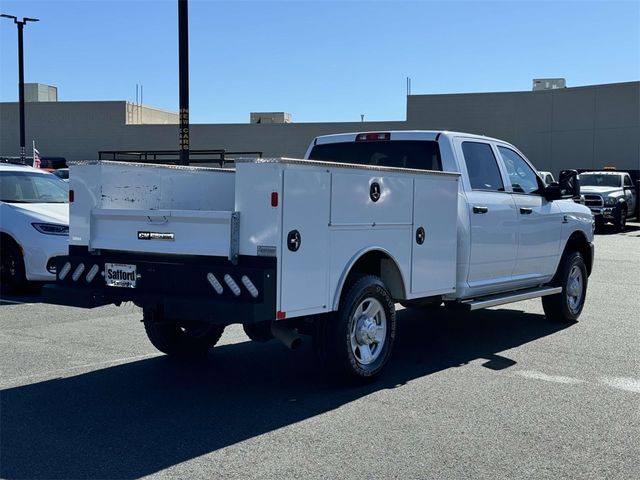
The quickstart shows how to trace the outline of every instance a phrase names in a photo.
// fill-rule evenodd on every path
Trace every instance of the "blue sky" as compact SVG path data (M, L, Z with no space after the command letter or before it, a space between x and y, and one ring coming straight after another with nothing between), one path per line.
M292 113L294 122L359 121L362 113L366 120L403 120L405 116L406 76L411 77L413 94L530 90L533 77L565 77L569 86L640 80L640 1L471 1L340 1L190 1L190 115L192 123L247 123L250 111L286 111ZM25 28L25 80L59 86L59 100L135 100L135 83L144 84L144 104L175 111L178 107L177 0L47 0L0 0L0 12L41 19ZM0 101L17 101L16 28L10 21L0 18Z

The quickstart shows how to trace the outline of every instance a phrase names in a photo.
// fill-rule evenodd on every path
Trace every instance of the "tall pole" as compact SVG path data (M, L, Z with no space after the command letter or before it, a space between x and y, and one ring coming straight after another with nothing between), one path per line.
M188 0L178 0L179 57L179 107L180 125L179 138L180 164L185 165L189 165L189 72L188 49Z
M18 32L18 62L19 84L19 111L20 133L20 159L22 163L26 163L25 134L25 119L24 96L24 60L23 37L23 29L25 24L30 21L34 22L39 20L35 18L23 17L22 21L19 21L14 15L0 14L0 17L12 19L17 26Z
M18 57L19 79L19 106L20 128L20 159L23 164L26 162L25 139L25 118L24 95L24 68L23 45L23 33L24 21L20 22L16 21L18 32Z

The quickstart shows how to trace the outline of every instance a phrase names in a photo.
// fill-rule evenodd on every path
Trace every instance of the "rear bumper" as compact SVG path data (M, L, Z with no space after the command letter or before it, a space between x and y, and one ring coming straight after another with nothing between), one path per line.
M237 265L233 265L226 258L189 256L156 256L104 251L99 255L77 250L70 255L58 258L56 283L43 287L43 299L49 303L86 308L93 308L110 304L119 304L123 302L132 302L145 309L162 310L166 318L185 320L203 321L219 324L248 323L276 319L276 259L271 257L240 257ZM107 286L103 273L105 263L123 263L135 265L139 276L135 289ZM206 277L213 273L223 288L219 294ZM224 280L227 274L239 288L234 292ZM98 274L89 281L87 274L94 265L98 265ZM242 281L243 277L249 278L255 289L252 294ZM80 264L84 265L83 273L74 279L74 273ZM70 268L64 269L65 264L71 264ZM67 274L60 278L66 269Z

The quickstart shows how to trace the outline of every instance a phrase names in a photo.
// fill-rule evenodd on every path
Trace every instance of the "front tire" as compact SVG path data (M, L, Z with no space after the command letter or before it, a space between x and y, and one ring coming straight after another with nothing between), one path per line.
M562 293L542 297L543 308L546 316L549 320L557 322L575 322L581 314L586 297L588 278L587 270L583 258L579 252L573 251L564 255L553 283L554 285L563 287Z
M396 319L394 303L384 283L377 276L366 276L357 280L350 288L341 303L337 313L317 322L318 326L314 339L314 345L318 359L327 372L342 379L363 382L371 381L379 375L387 363L392 350L396 328Z
M626 226L626 222L627 212L625 207L621 207L616 217L615 218L615 229L617 233L622 232L625 230Z
M151 343L160 351L171 356L182 357L198 357L205 356L209 351L219 340L224 330L224 326L199 322L191 322L180 324L176 321L166 319L159 311L143 310L143 320L146 333Z

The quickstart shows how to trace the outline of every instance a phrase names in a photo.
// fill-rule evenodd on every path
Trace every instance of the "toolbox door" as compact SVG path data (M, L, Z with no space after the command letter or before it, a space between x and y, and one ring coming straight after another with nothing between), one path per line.
M328 267L329 263L328 234L328 227L330 216L330 196L331 174L324 170L287 168L284 172L283 199L282 257L281 268L280 310L289 317L328 311Z
M412 246L411 294L424 296L444 294L455 291L456 277L457 237L457 207L458 177L450 176L417 176L414 182L414 196Z

